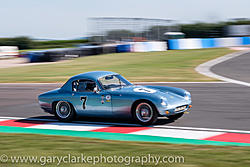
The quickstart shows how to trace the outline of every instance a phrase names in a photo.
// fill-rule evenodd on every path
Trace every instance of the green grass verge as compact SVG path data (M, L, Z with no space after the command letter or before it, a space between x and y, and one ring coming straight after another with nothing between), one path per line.
M73 156L81 156L82 153L85 156L98 156L101 154L104 156L124 156L122 157L131 156L146 156L149 154L152 156L180 156L184 157L184 163L160 163L159 166L201 167L232 167L236 166L247 167L250 163L249 154L250 156L250 147L215 146L195 145L188 145L160 143L134 142L125 142L94 139L73 137L57 136L51 136L31 134L10 134L0 133L0 156L4 154L10 158L12 156L55 156L66 156L70 154ZM9 161L6 163L0 163L0 166L40 166L39 163L14 164ZM126 166L121 164L113 163L109 164L108 163L96 164L96 166ZM60 164L60 166L95 166L92 164ZM129 166L141 166L140 163L134 163ZM154 166L154 163L148 163L144 166ZM54 166L57 164L50 164L48 162L46 166Z
M0 82L64 82L71 76L88 71L103 70L118 72L131 81L175 81L216 81L212 79L197 73L194 68L200 64L207 61L227 54L234 51L224 48L214 48L212 49L183 50L173 50L161 52L133 53L121 53L109 54L85 57L80 58L64 62L53 64L19 67L4 69L0 69Z

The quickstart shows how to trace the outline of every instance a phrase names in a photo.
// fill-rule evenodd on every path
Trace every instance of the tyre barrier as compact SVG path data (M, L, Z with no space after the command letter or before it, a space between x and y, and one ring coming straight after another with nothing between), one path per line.
M116 53L117 51L117 45L111 44L109 45L103 45L102 55L103 54Z
M72 48L68 48L52 49L37 51L32 51L24 53L22 53L22 57L25 57L29 59L29 62L33 63L34 62L51 62L55 61L68 59L71 58L75 58L85 56L95 55L102 54L103 52L103 47L99 46L82 46L84 47Z
M71 58L87 56L112 53L134 52L144 52L159 51L163 51L167 50L167 47L166 42L156 42L152 41L154 42L135 42L118 44L98 45L86 45L75 48L67 48L53 49L37 51L32 51L21 54L24 55L21 57L27 57L29 60L29 62L48 62L62 60Z

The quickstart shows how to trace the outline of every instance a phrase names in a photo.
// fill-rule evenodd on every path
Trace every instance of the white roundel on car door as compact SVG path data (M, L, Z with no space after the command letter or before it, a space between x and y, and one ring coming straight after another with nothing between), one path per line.
M106 97L106 102L110 102L111 101L111 97L112 96L108 95Z

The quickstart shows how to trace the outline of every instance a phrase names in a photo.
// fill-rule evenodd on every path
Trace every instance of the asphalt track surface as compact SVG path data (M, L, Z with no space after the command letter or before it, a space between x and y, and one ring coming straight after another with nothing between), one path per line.
M162 118L158 120L156 124L160 125L177 126L186 127L209 128L242 130L250 130L250 88L248 87L236 84L222 82L220 83L169 83L155 84L158 85L173 86L183 88L191 92L193 104L193 108L190 114L186 114L180 119L174 122L170 122L167 118ZM55 118L52 116L43 112L40 108L36 97L41 93L61 86L61 84L0 84L0 116L12 117L37 118ZM218 64L212 67L211 71L216 74L233 79L250 83L250 53L243 55ZM110 119L96 118L79 118L79 120L96 122L115 123L119 124L126 123L133 123L129 120L120 120L109 118Z
M168 83L166 84L156 84L159 85L173 86L183 88L191 92L193 104L193 108L190 114L186 114L180 119L174 122L171 122L166 118L159 119L156 124L164 125L188 127L232 129L237 130L250 130L250 117L249 113L250 107L249 99L250 95L250 89L244 86L228 83ZM41 93L61 86L60 84L0 84L0 116L13 117L23 117L28 118L32 117L39 118L55 118L44 112L38 106L37 95ZM99 118L79 118L79 120L87 121L113 123L132 123L131 121L127 120L101 119Z
M229 78L233 79L250 83L250 53L248 53L238 57L225 61L216 65L211 68L211 71L219 75Z

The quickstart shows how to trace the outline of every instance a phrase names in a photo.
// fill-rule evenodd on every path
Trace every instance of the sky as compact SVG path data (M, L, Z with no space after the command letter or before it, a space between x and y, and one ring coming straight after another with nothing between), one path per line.
M59 39L72 39L87 36L88 34L87 18L92 17L135 17L150 18L171 19L176 20L180 23L202 22L211 22L224 21L233 18L250 18L250 0L171 0L0 0L0 38L3 37L28 36L34 38Z

